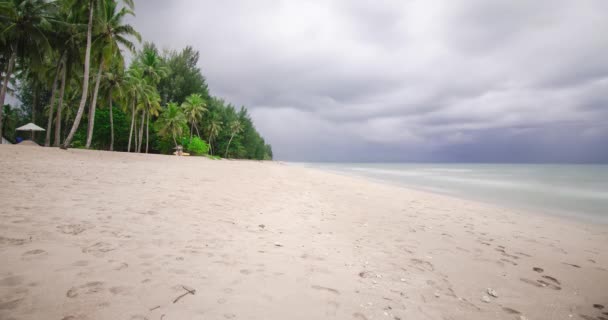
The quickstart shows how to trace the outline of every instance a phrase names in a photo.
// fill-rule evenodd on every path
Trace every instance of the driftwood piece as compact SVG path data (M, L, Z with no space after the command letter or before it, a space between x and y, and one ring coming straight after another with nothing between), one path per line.
M189 294L195 295L196 291L195 289L190 289L184 286L181 287L186 291L188 291L174 299L173 303L177 303L180 299Z

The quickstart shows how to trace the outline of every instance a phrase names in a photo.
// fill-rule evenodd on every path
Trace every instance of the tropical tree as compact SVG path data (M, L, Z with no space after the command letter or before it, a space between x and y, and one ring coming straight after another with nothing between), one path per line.
M145 112L146 116L146 146L145 153L148 153L149 149L149 132L150 116L158 117L161 110L161 106L160 103L161 99L159 93L154 86L154 89L149 97L147 97L145 106L146 108Z
M151 43L145 43L143 49L140 53L138 57L138 62L143 72L144 77L146 78L149 83L155 86L159 83L161 79L167 75L168 70L165 66L155 46Z
M190 140L192 139L193 131L195 128L197 133L200 139L200 134L198 130L198 124L202 119L202 114L207 111L203 97L199 94L193 94L188 96L182 104L182 108L190 125Z
M9 81L14 72L16 62L18 58L24 59L33 70L43 62L46 53L51 51L51 47L48 36L52 21L50 14L55 10L55 3L42 0L5 0L0 2L0 23L3 27L0 37L4 47L4 54L9 57L2 81L2 85L0 89L0 106L4 106ZM2 127L3 108L0 108L0 132L3 132Z
M176 103L170 102L167 106L160 115L160 116L157 122L159 127L159 134L166 137L169 136L172 138L176 147L178 146L177 137L181 137L183 133L183 127L187 125L187 121L186 117Z
M103 91L105 91L107 95L109 110L110 132L110 151L114 151L114 130L113 107L114 96L121 100L126 94L127 82L124 73L123 65L115 62L110 69L104 75L105 81Z
M221 130L223 124L217 116L218 115L214 113L209 119L207 127L208 135L208 139L210 150L210 152L213 156L213 152L212 141L217 137Z
M89 123L86 143L85 147L90 148L93 134L97 97L103 72L106 65L117 63L121 66L125 64L119 45L134 53L134 45L128 38L133 37L140 41L142 36L130 25L124 23L124 19L129 15L135 16L133 11L125 7L118 10L118 6L116 2L111 0L102 1L101 9L96 20L96 38L93 45L97 52L99 57L99 65L93 97L89 112Z
M86 25L87 7L75 5L74 0L58 0L59 8L56 13L57 27L54 34L55 46L58 51L62 52L61 57L63 58L61 72L61 81L58 101L57 112L55 119L55 130L53 146L58 148L61 143L62 122L64 103L64 98L67 90L71 89L70 85L73 81L75 86L77 86L79 81L74 81L79 76L78 72L74 72L75 67L82 64L81 47L83 40L86 35L87 23Z
M90 65L90 61L92 42L93 22L95 7L100 6L106 1L114 1L112 0L87 0L89 13L86 38L86 44L84 66L82 90L78 110L71 129L67 137L62 146L63 149L67 149L71 143L75 133L79 126L86 103L86 101L88 94L89 81ZM132 10L134 6L133 0L122 0ZM76 2L81 5L85 4L85 0L77 0Z
M141 69L137 64L132 64L127 74L125 86L125 93L123 97L124 101L124 105L131 105L131 115L130 130L128 142L127 152L131 152L131 146L135 123L136 109L137 100L144 90L144 85L146 85L143 79L143 73Z
M226 150L225 154L225 158L227 158L229 148L232 141L235 135L239 133L243 130L242 123L239 121L241 120L235 120L229 125L231 134Z

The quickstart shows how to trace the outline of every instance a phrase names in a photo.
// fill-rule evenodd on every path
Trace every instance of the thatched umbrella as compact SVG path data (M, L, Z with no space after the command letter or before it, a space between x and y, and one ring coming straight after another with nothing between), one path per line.
M33 142L34 131L44 131L46 130L38 126L33 123L29 123L16 129L16 131L30 131L31 133L31 139Z

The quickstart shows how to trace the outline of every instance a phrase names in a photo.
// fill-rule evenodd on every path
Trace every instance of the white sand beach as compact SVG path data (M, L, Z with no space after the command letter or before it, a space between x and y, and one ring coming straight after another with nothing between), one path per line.
M608 319L608 225L595 225L531 213L519 212L483 204L275 162L216 161L195 157L181 157L0 145L0 320L43 319L74 320L111 319L453 319Z

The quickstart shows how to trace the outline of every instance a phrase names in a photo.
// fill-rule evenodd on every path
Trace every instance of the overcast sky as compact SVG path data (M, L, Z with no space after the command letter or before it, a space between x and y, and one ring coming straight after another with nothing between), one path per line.
M277 159L297 161L429 161L531 162L608 162L608 0L436 0L361 1L357 0L318 1L238 0L212 1L190 0L140 0L136 2L137 16L133 22L145 40L153 41L161 48L178 49L190 44L201 52L200 65L213 95L248 108L258 129L272 146Z

